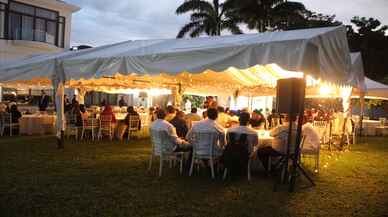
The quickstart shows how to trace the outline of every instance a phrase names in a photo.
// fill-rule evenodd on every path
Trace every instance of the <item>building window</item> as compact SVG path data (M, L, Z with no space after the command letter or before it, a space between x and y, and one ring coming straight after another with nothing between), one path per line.
M58 30L58 44L59 42L58 46L60 47L64 47L65 31L65 17L59 17Z
M0 3L0 38L5 38L5 19L6 9L6 5L4 3Z
M24 40L44 42L55 45L59 47L64 47L64 41L65 21L64 17L60 17L58 12L14 1L9 1L8 10L5 4L0 3L0 38L5 38L11 40ZM6 24L8 24L8 28L6 28Z

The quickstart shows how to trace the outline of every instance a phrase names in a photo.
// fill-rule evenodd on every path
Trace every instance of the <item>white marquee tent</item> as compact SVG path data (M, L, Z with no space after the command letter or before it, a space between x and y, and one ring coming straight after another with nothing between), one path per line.
M360 78L356 78L352 80L358 81L362 81L356 86L358 86L358 90L355 95L358 97L360 94L360 92L364 94L365 98L382 99L388 100L388 85L386 85L370 79L368 77L364 77L364 81ZM362 58L361 53L351 53L352 66L353 76L365 76L364 73L363 61Z
M350 56L346 36L346 30L345 26L279 32L187 39L169 39L130 41L79 51L70 51L56 54L42 55L24 59L0 66L0 81L2 86L11 85L52 85L56 91L57 126L59 131L64 129L63 99L64 85L96 88L100 87L109 88L147 88L151 86L168 87L174 86L177 92L184 90L202 90L233 91L240 88L251 87L273 87L273 82L280 78L290 76L285 70L274 70L278 68L296 72L303 72L315 78L338 85L359 86L358 76L352 76Z
M388 85L383 84L370 79L366 77L365 78L366 90L365 97L368 98L383 99L388 100Z

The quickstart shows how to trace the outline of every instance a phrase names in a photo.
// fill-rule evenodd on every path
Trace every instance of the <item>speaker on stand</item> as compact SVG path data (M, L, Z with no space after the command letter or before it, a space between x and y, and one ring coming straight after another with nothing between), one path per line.
M310 181L313 186L315 185L314 181L309 176L300 164L300 146L302 138L302 130L304 111L305 88L306 89L305 79L297 78L289 78L285 79L279 79L277 82L276 109L279 114L287 114L289 121L286 155L285 153L280 160L280 175L278 180L273 187L275 192L277 189L277 185L284 183L290 176L289 189L290 192L294 191L296 177L299 172ZM296 128L296 134L293 134L293 123L297 117L298 122ZM288 171L290 158L292 161L291 171Z

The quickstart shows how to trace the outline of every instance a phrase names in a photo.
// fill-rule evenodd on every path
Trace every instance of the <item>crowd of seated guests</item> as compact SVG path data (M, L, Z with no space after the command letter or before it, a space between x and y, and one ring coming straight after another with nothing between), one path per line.
M282 124L272 128L269 135L274 138L271 146L259 147L259 135L256 129L266 129L264 124L266 121L265 116L258 110L253 112L252 115L248 112L243 110L238 112L238 126L229 124L233 114L230 110L227 114L222 107L217 106L216 108L211 107L206 110L206 118L201 118L197 113L197 108L192 108L191 113L186 115L181 111L177 110L173 107L168 108L169 112L166 114L163 109L159 109L155 114L159 114L158 119L151 124L151 129L158 129L168 131L168 135L176 142L177 150L182 150L181 145L184 145L184 150L190 150L190 139L194 133L214 133L218 135L218 145L215 149L215 156L221 156L227 142L224 138L229 138L229 135L233 135L233 140L237 141L242 138L242 134L248 145L247 152L251 158L259 157L265 169L268 169L268 158L280 156L286 153L289 126L291 121L293 128L293 134L296 133L296 119L289 120L287 116L283 117ZM315 150L319 148L319 136L317 132L312 126L312 118L305 118L305 122L301 131L305 137L305 143L304 148ZM272 114L268 114L267 118L272 118L276 117L274 110ZM170 114L170 120L165 119ZM193 120L197 123L192 124ZM162 128L163 125L167 128Z

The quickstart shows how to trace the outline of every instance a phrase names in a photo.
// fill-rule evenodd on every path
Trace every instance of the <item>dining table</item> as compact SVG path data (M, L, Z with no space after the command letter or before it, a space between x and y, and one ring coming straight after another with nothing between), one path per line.
M275 137L270 136L270 131L268 130L255 130L257 133L259 142L258 146L255 147L255 150L259 148L266 147L272 147L272 142L274 138ZM224 128L225 135L227 133L228 129L226 128Z
M259 147L257 148L266 147L272 147L272 144L274 137L270 136L270 131L268 130L256 130L258 134L259 140Z
M362 132L364 136L376 136L376 128L377 128L381 125L380 121L374 120L364 120L362 121L363 127Z
M23 135L36 135L53 134L55 133L55 129L56 115L46 114L33 114L29 115L23 115L19 120L20 130L20 134Z

